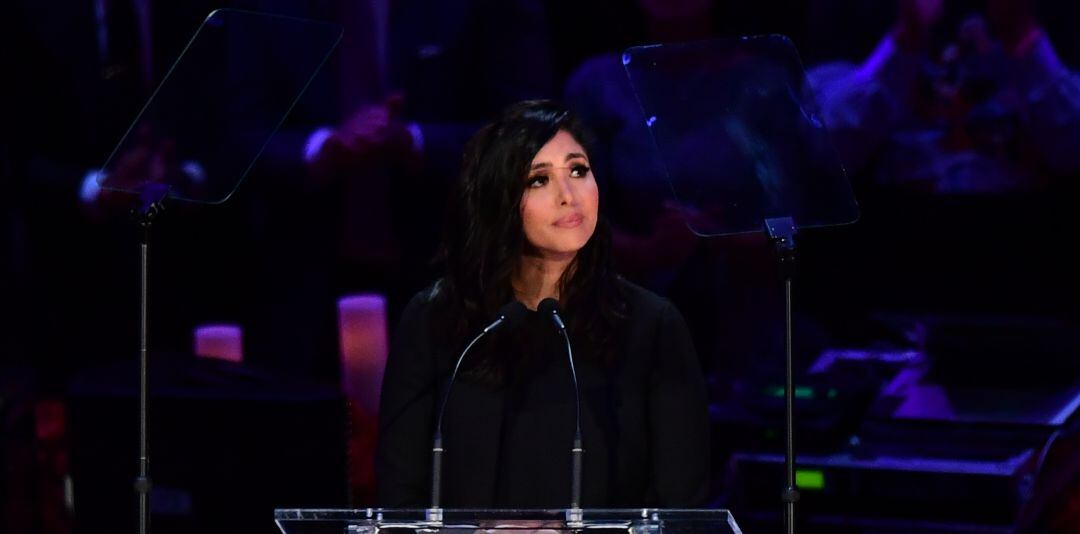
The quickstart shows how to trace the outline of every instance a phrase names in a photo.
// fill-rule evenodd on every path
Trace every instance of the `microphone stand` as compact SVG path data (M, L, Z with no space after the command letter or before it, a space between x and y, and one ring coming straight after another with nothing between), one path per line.
M550 313L553 320L558 330L562 335L566 345L568 360L575 396L575 433L571 451L572 465L571 504L566 514L567 523L570 528L580 528L583 524L583 512L581 508L582 474L583 452L581 425L581 409L580 390L571 345L565 324L558 313L557 302L553 299L545 299L538 307L538 311Z
M426 511L425 515L428 522L435 524L441 524L443 520L443 510L441 506L441 480L443 447L442 432L442 425L443 417L455 379L466 356L475 344L489 333L504 324L515 320L524 314L524 308L520 303L513 301L499 310L499 316L468 343L457 360L448 381L438 412L434 434L432 450L432 472L431 505Z
M575 393L575 407L576 411L575 424L575 433L571 451L572 461L572 479L570 508L567 513L568 526L575 528L582 526L583 514L581 507L583 450L581 426L580 401L580 391L569 338L563 325L557 314L554 314L566 344L572 380Z

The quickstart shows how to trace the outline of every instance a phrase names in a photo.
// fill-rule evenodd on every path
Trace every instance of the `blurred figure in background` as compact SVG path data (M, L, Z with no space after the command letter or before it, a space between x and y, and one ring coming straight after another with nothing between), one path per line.
M1045 32L1034 17L1033 0L990 0L984 13L968 15L939 52L933 49L931 36L943 18L943 0L900 0L895 26L862 64L832 63L813 68L808 74L817 91L824 116L850 172L856 174L872 165L878 186L941 194L974 194L1042 190L1055 179L1080 170L1080 85L1080 79L1061 62Z
M1036 14L1076 10L1070 3L1026 1L946 2L939 0L898 0L894 21L870 54L862 62L837 61L807 69L823 117L854 186L863 214L860 223L820 242L822 262L803 264L826 313L839 319L833 323L852 339L866 339L867 318L878 311L926 313L1076 315L1074 299L1064 297L1072 279L1073 264L1059 255L1056 242L1073 232L1069 203L1075 196L1080 158L1080 77L1063 63ZM1052 34L1067 51L1076 45L1071 33ZM833 30L846 37L846 27Z
M335 213L336 284L340 291L377 290L390 297L390 317L396 317L407 298L429 279L446 195L459 166L464 143L477 127L507 104L523 99L552 96L553 78L545 15L542 6L536 0L443 2L429 0L374 1L372 5L374 71L343 73L341 90L348 93L350 78L364 80L374 98L353 100L353 106L336 126L320 128L310 133L303 153L313 182Z

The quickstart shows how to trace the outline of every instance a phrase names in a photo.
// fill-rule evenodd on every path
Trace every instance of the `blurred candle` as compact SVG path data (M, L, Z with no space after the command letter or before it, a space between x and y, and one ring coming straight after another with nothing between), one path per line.
M242 341L242 328L237 325L220 324L216 325L203 325L195 328L194 335L195 354L199 357L214 358L239 363L243 362Z
M338 302L340 343L342 367L342 386L346 397L367 414L377 414L382 380L388 352L386 309L386 300L382 295L362 294L343 297Z

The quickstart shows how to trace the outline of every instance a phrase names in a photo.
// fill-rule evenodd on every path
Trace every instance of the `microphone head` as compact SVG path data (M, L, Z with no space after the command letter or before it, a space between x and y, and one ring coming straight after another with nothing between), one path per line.
M564 331L566 327L559 314L558 301L552 298L546 298L539 303L537 307L537 312L543 315L549 316L553 321L559 330Z
M512 300L500 308L497 313L497 317L503 317L504 326L508 327L512 327L522 321L526 315L528 310L522 303L516 300Z
M557 299L551 298L546 298L540 301L537 307L537 312L547 315L557 314L559 312L558 303Z

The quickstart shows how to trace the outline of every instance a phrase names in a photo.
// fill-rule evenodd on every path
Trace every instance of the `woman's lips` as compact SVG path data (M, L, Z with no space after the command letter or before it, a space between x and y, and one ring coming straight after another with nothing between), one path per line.
M561 218L554 222L554 226L561 228L574 228L581 225L584 220L584 216L579 213L575 213Z

